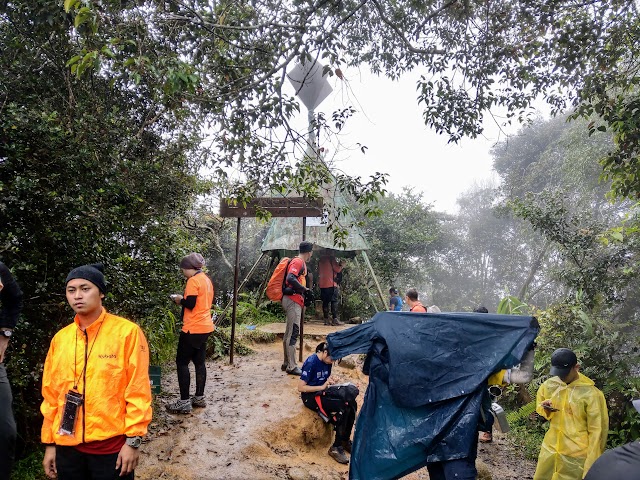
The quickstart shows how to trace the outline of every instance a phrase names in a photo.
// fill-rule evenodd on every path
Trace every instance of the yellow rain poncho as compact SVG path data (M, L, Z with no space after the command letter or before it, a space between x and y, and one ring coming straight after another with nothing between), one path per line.
M534 480L580 480L584 478L592 464L604 452L608 430L608 415L604 394L594 386L594 382L580 373L578 378L567 386L557 375L542 383L537 393L537 412L551 422L542 444ZM550 400L553 407L560 409L555 412L550 412L540 407L541 401Z

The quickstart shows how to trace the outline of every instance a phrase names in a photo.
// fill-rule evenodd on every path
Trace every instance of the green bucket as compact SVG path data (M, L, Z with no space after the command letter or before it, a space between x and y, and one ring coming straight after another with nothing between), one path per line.
M149 366L149 373L151 389L152 393L157 394L161 393L161 366Z

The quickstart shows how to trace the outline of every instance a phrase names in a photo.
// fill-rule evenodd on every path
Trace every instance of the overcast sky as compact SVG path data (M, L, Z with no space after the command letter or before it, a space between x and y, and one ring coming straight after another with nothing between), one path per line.
M454 213L456 209L456 199L476 182L480 183L492 178L492 161L489 151L494 143L506 137L491 118L485 122L485 137L472 140L466 139L457 144L448 144L446 136L438 135L426 127L422 118L422 110L417 101L416 80L420 74L409 75L396 82L361 71L345 71L346 83L334 77L328 78L334 92L315 110L325 113L329 119L333 111L350 105L359 110L347 123L340 137L340 145L321 143L328 150L328 157L334 160L336 167L351 175L358 175L364 178L377 171L390 174L387 190L399 194L405 185L424 192L424 200L433 204L436 210ZM359 152L357 142L368 147L366 154ZM512 126L505 130L510 134L517 132L517 127ZM299 121L306 123L306 110L302 112Z

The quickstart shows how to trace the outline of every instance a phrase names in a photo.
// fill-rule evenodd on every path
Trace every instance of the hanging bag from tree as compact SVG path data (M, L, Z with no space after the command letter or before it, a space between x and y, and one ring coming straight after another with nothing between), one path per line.
M276 302L280 302L283 297L283 291L285 284L286 273L288 269L291 259L288 257L283 257L276 267L266 287L266 294L269 299Z

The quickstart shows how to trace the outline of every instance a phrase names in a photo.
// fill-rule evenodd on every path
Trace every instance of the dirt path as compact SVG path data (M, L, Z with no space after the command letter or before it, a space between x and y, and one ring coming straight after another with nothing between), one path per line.
M257 479L338 480L347 478L348 468L337 463L326 454L331 442L331 429L314 414L303 406L296 388L297 378L280 371L282 360L282 346L280 342L267 344L257 344L252 346L256 353L243 357L236 357L234 366L222 361L207 363L208 378L206 395L209 406L187 415L169 415L164 412L164 403L173 398L178 390L175 372L164 372L162 382L164 394L158 395L158 403L148 439L141 448L141 462L136 471L136 478L142 480L165 479L216 480ZM491 470L493 480L532 479L532 462L504 457L513 456L504 438L498 438L495 444L480 447L480 457ZM359 370L336 366L332 374L340 381L352 381L360 387L362 399L368 380ZM409 475L406 480L429 479L425 469ZM306 344L305 358L319 340L309 340Z

